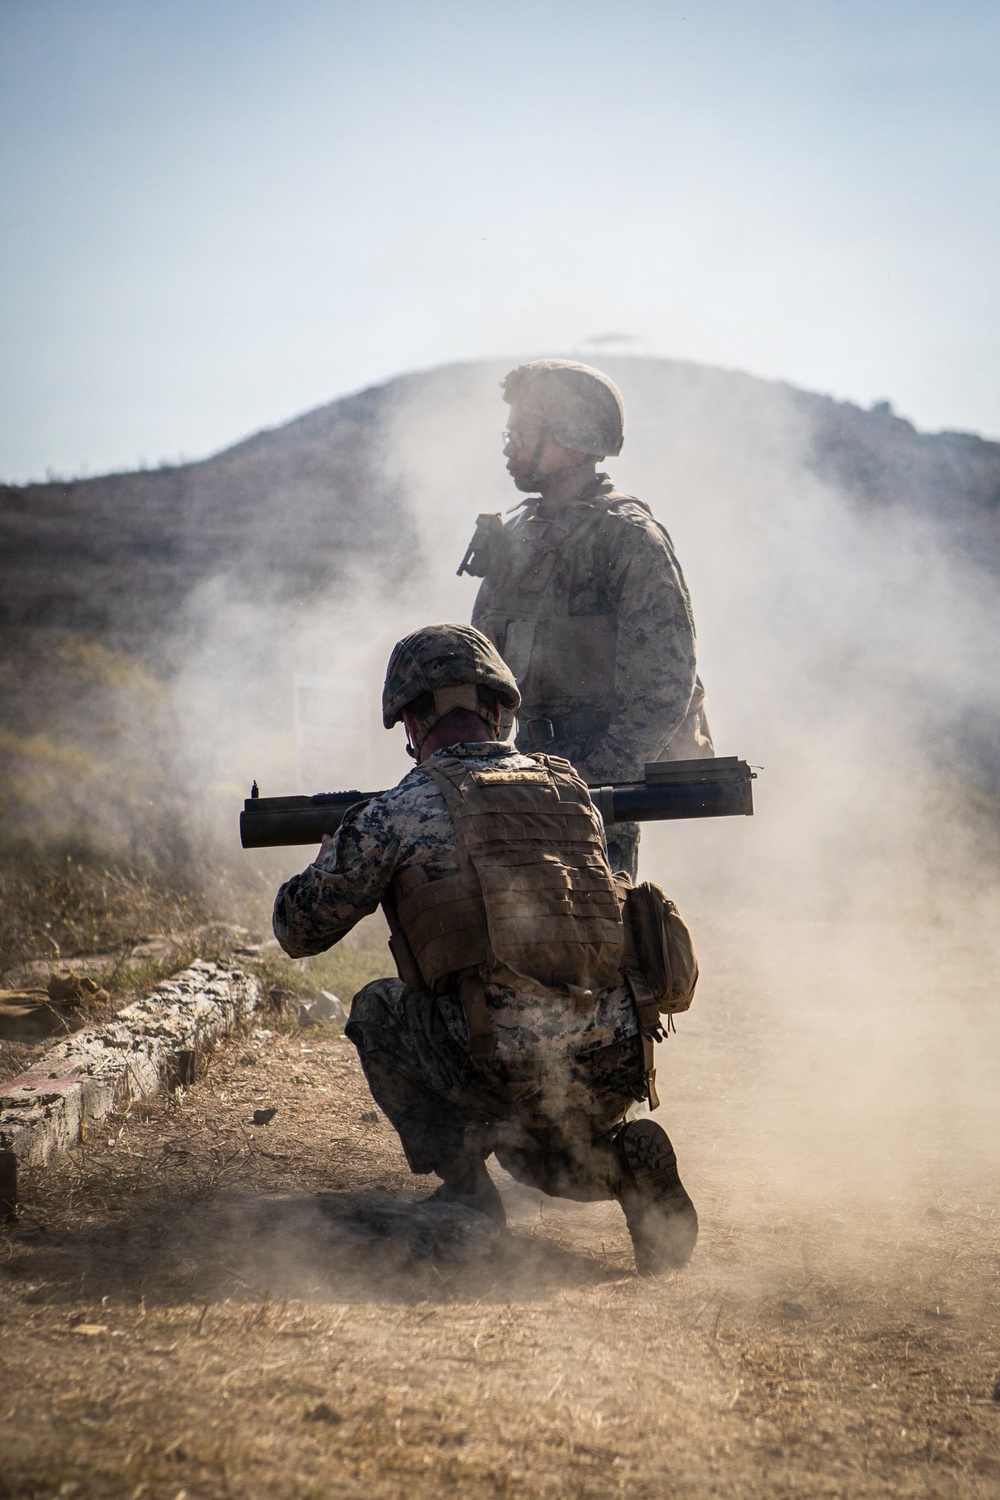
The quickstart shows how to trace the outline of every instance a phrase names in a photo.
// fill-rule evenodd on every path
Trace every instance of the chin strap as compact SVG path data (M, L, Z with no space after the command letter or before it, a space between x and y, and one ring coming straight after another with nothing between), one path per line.
M533 467L530 473L525 476L522 482L531 484L543 492L545 487L551 482L574 473L581 469L591 467L599 461L596 457L586 456L580 462L541 474Z
M529 472L523 476L522 483L541 486L547 482L573 473L598 461L599 455L584 455L580 462L544 473L539 472L538 464L546 444L552 435L547 427L543 427L532 457Z

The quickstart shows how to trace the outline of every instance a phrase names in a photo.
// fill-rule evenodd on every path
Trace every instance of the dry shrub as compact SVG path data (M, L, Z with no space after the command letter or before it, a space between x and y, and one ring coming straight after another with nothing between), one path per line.
M112 862L82 845L71 851L46 851L21 838L0 847L0 969L6 970L36 959L56 961L81 954L126 952L154 934L186 934L213 915L194 889L184 890L152 868Z

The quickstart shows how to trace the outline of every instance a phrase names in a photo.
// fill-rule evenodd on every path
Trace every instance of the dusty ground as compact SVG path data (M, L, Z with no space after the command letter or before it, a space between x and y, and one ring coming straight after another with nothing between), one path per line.
M194 1088L117 1118L80 1152L33 1179L21 1222L1 1240L0 1496L165 1497L612 1496L995 1496L1000 1494L1000 1318L997 1196L987 1163L956 1152L943 1107L926 1139L908 1126L873 1145L894 1167L886 1183L862 1169L877 1110L851 1125L865 1090L815 1098L842 1030L805 1006L795 1026L751 1009L722 964L661 1058L662 1111L702 1218L702 1238L689 1269L654 1282L635 1279L626 1234L615 1206L557 1204L500 1179L511 1214L511 1240L497 1257L465 1265L415 1263L337 1242L313 1195L341 1191L417 1193L387 1123L373 1110L352 1050L335 1029L259 1031L226 1047ZM254 1109L276 1107L271 1125L252 1126ZM916 1145L897 1159L900 1133Z

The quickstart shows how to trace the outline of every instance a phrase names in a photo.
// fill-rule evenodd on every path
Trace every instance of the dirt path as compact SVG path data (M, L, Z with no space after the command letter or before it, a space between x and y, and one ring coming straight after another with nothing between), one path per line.
M880 1094L864 1086L871 1054L862 1046L839 1094L826 1084L844 1030L814 1006L778 1026L761 1001L752 1026L733 973L721 966L660 1064L664 1111L704 1225L695 1259L683 1274L639 1282L617 1208L558 1204L500 1181L511 1212L512 1238L500 1256L464 1265L405 1263L333 1241L313 1194L346 1190L416 1192L386 1121L374 1113L351 1047L333 1030L263 1034L229 1045L187 1095L134 1110L34 1184L20 1225L3 1239L0 1269L0 1496L154 1497L535 1496L663 1500L664 1496L997 1496L1000 1492L1000 1318L997 1199L988 1165L965 1149L967 1119L921 1136L904 1110L871 1149ZM271 1125L252 1126L254 1109L276 1107Z

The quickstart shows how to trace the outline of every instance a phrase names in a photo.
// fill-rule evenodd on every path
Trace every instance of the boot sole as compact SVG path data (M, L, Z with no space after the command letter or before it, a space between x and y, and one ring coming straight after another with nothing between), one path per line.
M656 1122L647 1119L630 1122L619 1134L616 1145L623 1168L623 1179L617 1196L623 1210L633 1245L637 1272L641 1275L655 1275L684 1266L693 1254L698 1233L697 1212L679 1177L676 1155L667 1134Z

